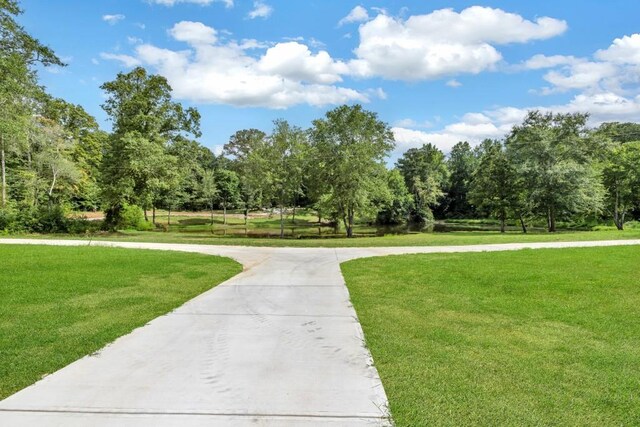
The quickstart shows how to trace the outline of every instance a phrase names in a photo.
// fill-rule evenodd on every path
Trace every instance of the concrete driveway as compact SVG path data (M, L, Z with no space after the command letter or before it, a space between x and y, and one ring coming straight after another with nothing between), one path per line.
M0 402L0 425L5 426L379 426L390 425L385 392L363 339L363 334L339 268L341 262L355 258L395 254L515 250L525 248L585 247L640 244L640 240L591 242L549 243L438 247L307 249L303 248L259 248L222 246L95 242L90 245L182 251L227 256L244 264L244 272L112 343L96 354L84 357L27 388ZM18 240L2 239L0 244L87 245L87 241Z

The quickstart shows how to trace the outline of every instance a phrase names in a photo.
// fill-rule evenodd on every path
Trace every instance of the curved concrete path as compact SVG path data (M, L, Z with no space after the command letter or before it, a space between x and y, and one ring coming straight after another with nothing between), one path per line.
M112 242L91 242L91 246L109 246L194 252L231 257L244 265L244 272L204 293L175 310L120 338L96 354L87 356L0 402L0 426L248 426L390 426L385 392L363 341L363 334L339 268L341 262L356 258L393 254L514 250L526 248L546 248L639 245L640 240L616 241L429 247L344 248L335 249L271 248ZM0 244L87 245L87 241L0 239Z

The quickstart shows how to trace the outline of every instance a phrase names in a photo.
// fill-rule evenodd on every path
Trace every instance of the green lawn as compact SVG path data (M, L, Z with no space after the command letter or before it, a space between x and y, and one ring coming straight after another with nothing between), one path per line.
M147 232L129 231L91 236L91 240L173 243L222 245L256 246L277 247L372 247L395 246L429 246L460 245L529 242L551 242L576 241L640 239L640 228L622 231L613 230L595 231L562 231L555 233L542 232L523 234L519 232L510 232L503 234L492 231L462 231L443 233L419 233L400 235L389 235L381 237L306 239L251 238L242 236L226 237L205 232L192 232L188 233L172 232ZM5 236L9 238L79 239L90 240L86 235L23 235Z
M640 425L640 246L607 248L526 250L514 252L398 256L357 260L343 264L342 268L369 346L389 397L392 414L398 426L458 425L570 425L581 426Z
M168 312L208 289L240 272L243 268L234 261L225 258L183 253L90 247L66 247L12 246L0 245L0 387L0 400L81 357L96 351L108 343L159 316Z

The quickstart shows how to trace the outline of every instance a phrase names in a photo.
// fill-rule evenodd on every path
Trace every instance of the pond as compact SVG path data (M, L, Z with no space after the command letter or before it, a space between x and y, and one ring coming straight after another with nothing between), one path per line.
M170 231L182 233L196 234L209 234L213 236L259 238L280 238L280 230L278 221L266 223L261 222L249 223L247 227L242 224L234 224L224 225L216 222L212 227L209 220L204 218L191 218L181 220L169 227ZM407 224L392 226L356 225L354 229L354 237L379 237L387 235L397 235L417 233L443 233L460 231L473 232L499 231L499 225L489 223L436 221L423 224ZM294 225L289 222L285 223L284 233L286 238L295 239L341 238L345 236L344 228L337 229L327 224L320 224L302 221ZM511 226L506 229L519 231L519 227Z

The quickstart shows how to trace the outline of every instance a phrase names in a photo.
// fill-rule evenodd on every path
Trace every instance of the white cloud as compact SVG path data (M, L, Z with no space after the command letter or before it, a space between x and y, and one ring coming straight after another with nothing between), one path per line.
M269 17L273 12L273 8L261 0L256 0L253 4L253 9L248 13L247 17L250 19L262 18L265 19Z
M143 40L137 37L132 36L128 36L127 39L127 41L131 44L138 44L143 43Z
M184 3L196 4L203 6L209 5L215 2L223 2L227 8L234 7L234 0L147 0L151 3L153 3L168 6L173 6L177 4Z
M600 84L604 79L613 77L617 74L618 70L614 65L608 63L596 62L590 62L578 62L562 69L550 71L543 78L553 85L555 91L561 92L574 89L580 89L593 88Z
M640 64L640 34L633 34L630 36L625 36L621 38L616 38L610 47L604 50L600 50L596 52L595 57L601 60L621 64Z
M640 96L625 97L608 92L593 94L580 94L573 97L568 103L548 106L532 106L528 108L503 107L485 111L480 113L467 113L458 121L445 126L439 130L430 132L415 129L415 126L401 126L399 122L393 129L397 144L396 155L400 154L410 148L418 147L426 143L432 143L447 154L458 141L467 141L473 145L477 144L487 138L503 138L508 134L514 125L521 123L528 111L533 110L558 113L590 113L590 125L595 126L607 121L640 121Z
M102 16L102 20L106 22L110 25L115 25L126 18L125 15L119 14L108 14Z
M207 26L199 22L185 21L181 21L173 26L168 32L175 40L185 42L189 44L212 44L216 42L217 38L215 29Z
M407 19L395 18L382 13L359 27L360 43L355 50L357 58L351 64L354 73L363 77L376 76L401 80L423 80L464 73L476 74L494 68L503 57L494 45L521 43L553 37L563 33L567 28L567 22L547 17L538 18L534 21L526 20L519 15L488 7L472 6L458 13L450 9L437 10L429 14L411 16Z
M590 113L589 125L595 126L608 121L635 122L640 121L640 35L634 34L615 39L609 48L595 52L594 59L559 55L552 56L536 55L523 63L518 67L536 70L549 69L542 78L552 85L543 89L542 93L575 92L567 102L553 105L534 105L527 108L504 107L468 114L436 131L429 132L420 130L411 122L397 123L393 129L398 145L397 155L410 147L416 147L428 142L433 143L447 153L456 142L465 140L475 145L486 138L501 138L509 133L513 125L520 123L530 109L558 113Z
M104 53L99 54L101 58L105 60L115 60L120 62L127 67L135 67L143 64L139 59L129 55L122 54Z
M280 43L268 49L265 54L259 61L257 65L258 69L270 74L277 74L287 78L308 82L325 84L329 84L342 81L341 74L346 74L348 71L348 66L344 63L340 61L334 61L326 51L321 51L314 55L307 46L296 42L288 42L284 43Z
M448 80L446 83L447 86L455 88L462 86L462 83L455 79L450 79L452 80Z
M559 55L552 56L536 55L515 68L519 69L549 69L542 78L552 85L538 92L544 95L561 92L574 91L582 91L588 95L604 93L610 93L625 97L638 93L638 83L640 83L640 34L634 34L615 39L608 48L596 51L593 56L594 59Z
M300 104L319 106L356 102L366 103L372 98L386 96L382 90L369 90L361 91L335 85L342 80L340 75L348 72L349 68L344 62L334 60L326 51L312 52L307 45L296 42L276 43L263 52L249 55L248 50L263 49L255 43L219 40L216 36L216 30L199 23L179 22L168 33L177 40L187 43L190 49L175 51L146 44L135 46L135 56L110 54L102 54L103 59L114 59L129 67L141 64L150 67L168 79L177 97L196 102L226 104L241 106L258 106L278 109Z
M369 15L367 9L359 5L351 10L348 15L343 18L339 21L338 26L341 26L349 23L360 22L364 22L369 20Z
M541 54L537 54L532 57L526 61L522 64L522 68L534 70L541 69L549 68L553 68L562 65L567 65L572 64L578 62L578 61L575 57L571 56L558 55L548 56Z

